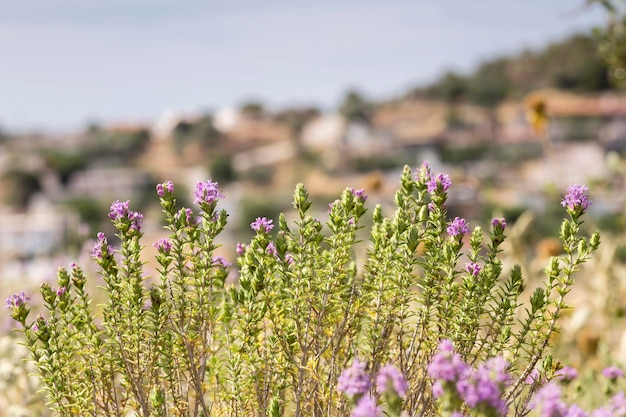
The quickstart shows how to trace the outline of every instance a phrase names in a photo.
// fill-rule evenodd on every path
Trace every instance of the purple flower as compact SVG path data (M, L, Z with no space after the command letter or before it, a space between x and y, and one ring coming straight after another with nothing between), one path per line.
M509 364L502 356L489 359L482 364L472 373L468 373L467 379L461 383L457 384L457 389L465 401L466 404L472 408L483 407L487 407L495 411L501 416L506 415L508 408L506 402L502 398L505 389L511 381L511 377L508 373Z
M102 260L104 255L109 253L112 251L112 247L108 245L107 238L103 232L97 232L97 240L92 250L92 257L98 260Z
M475 277L479 274L481 270L481 266L477 263L473 262L470 262L466 264L466 269L471 275Z
M531 401L530 406L535 409L540 408L541 410L540 415L543 417L564 417L567 411L567 406L563 401L561 397L561 391L558 385L555 381L551 381L539 389L538 389Z
M461 236L465 234L469 233L469 226L465 219L457 217L451 222L447 228L447 232L451 237L455 237L461 235Z
M429 181L431 177L431 172L430 165L429 161L425 160L424 160L420 167L417 170L416 174L417 180L421 182L421 183Z
M355 358L352 365L344 370L338 379L337 391L342 392L351 397L358 395L364 395L371 389L371 380L365 369L367 365Z
M66 291L66 287L62 286L64 287L60 287L55 291L58 298L64 295Z
M581 210L585 210L591 205L591 201L588 198L588 187L582 185L574 184L567 189L567 192L563 199L561 203L563 207L565 207L569 210L574 211Z
M277 256L277 250L273 242L269 242L266 248L266 252L271 255L276 256Z
M446 382L456 382L466 373L469 367L462 359L460 355L454 351L452 343L449 339L443 339L439 345L439 351L434 355L432 360L427 369L429 375L432 379L445 381Z
M565 415L565 417L587 417L588 415L582 408L575 404L571 404L567 409Z
M129 212L129 200L124 201L126 202L121 202L118 200L112 203L108 216L113 220L119 220L127 216Z
M200 182L196 184L196 188L194 192L195 197L194 204L198 204L204 202L210 204L214 203L219 198L224 198L224 195L220 193L219 188L219 184L210 180L205 181L207 182Z
M385 365L379 372L376 378L376 386L379 393L387 392L391 390L397 394L401 398L406 398L406 395L408 387L407 381L400 371L394 365Z
M131 221L131 229L137 231L139 231L141 228L143 220L143 214L139 212L132 211L128 213L128 217Z
M73 269L77 269L78 267L78 265L74 262L73 262L70 264L70 268Z
M495 230L496 229L501 229L502 232L506 227L506 223L505 218L493 218L491 222L491 223Z
M25 292L20 292L20 293L12 295L6 299L6 307L9 308L14 308L19 307L27 303L30 299L31 298L27 296L23 293Z
M352 410L351 417L381 417L382 408L377 405L376 400L369 396L370 395L366 395L360 398L355 408Z
M578 377L578 371L574 368L569 366L565 366L556 373L556 377L560 380L567 383L572 381Z
M214 265L221 266L225 268L230 266L233 265L224 258L225 257L219 256L214 256L212 259Z
M285 261L290 265L292 265L295 261L291 253L286 253L285 257Z
M165 183L159 184L156 187L157 192L158 196L163 197L164 197L166 191L171 194L174 190L174 185L172 181L166 181Z
M436 177L432 176L430 178L427 182L427 188L428 192L432 194L436 191L441 187L441 190L445 192L449 189L452 183L448 175L440 173Z
M185 221L187 225L191 225L192 224L193 212L190 208L186 208L184 211L185 215Z
M624 372L619 368L614 366L610 366L603 369L602 373L604 377L611 380L615 380L619 378L624 377Z
M236 253L240 256L242 256L244 254L246 247L246 245L242 243L237 243L236 246Z
M613 412L613 415L620 416L626 416L626 394L622 391L620 391L611 398L609 404Z
M257 232L262 231L266 232L270 232L274 227L273 222L273 220L269 220L265 217L257 217L255 221L250 224L251 229Z
M121 202L117 200L110 206L109 218L115 221L120 221L126 219L130 219L130 226L131 230L139 231L141 227L143 218L143 214L138 212L132 211L129 210L129 201Z
M365 195L365 190L363 189L356 190L352 188L350 188L350 190L354 197L355 197L363 202L365 202L367 199L367 195Z
M536 369L532 369L525 379L524 383L528 385L530 385L534 384L539 381L540 375L541 377L540 372Z
M173 245L172 244L167 238L164 238L160 239L152 245L159 251L165 253L169 253Z

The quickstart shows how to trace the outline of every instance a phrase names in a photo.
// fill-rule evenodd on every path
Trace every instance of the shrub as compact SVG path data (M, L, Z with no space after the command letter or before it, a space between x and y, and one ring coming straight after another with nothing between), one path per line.
M50 406L60 415L124 415L128 412L144 416L345 416L354 405L337 391L347 392L339 377L350 362L372 375L405 375L410 388L402 392L403 408L412 415L431 415L439 411L428 368L443 339L449 339L460 359L470 367L502 354L508 361L506 390L501 391L499 407L504 404L524 416L530 394L523 381L536 372L549 379L554 371L547 347L566 306L564 299L573 283L573 275L600 243L597 233L588 238L578 236L582 216L589 205L585 186L570 187L562 203L570 217L562 222L561 233L565 254L549 261L546 283L535 290L526 305L519 300L525 285L518 265L506 277L497 255L505 238L505 219L494 219L485 243L483 231L461 218L447 219L446 203L450 180L445 174L434 175L426 162L414 173L406 166L395 198L396 212L388 218L379 206L375 208L367 258L361 266L352 255L360 220L366 212L364 190L346 189L330 207L326 224L308 214L311 204L303 184L296 187L293 204L298 219L290 226L282 213L277 222L260 216L250 226L257 233L247 245L237 244L239 271L237 284L227 283L230 263L215 253L218 235L226 225L227 213L216 208L222 195L216 182L199 183L194 193L199 211L177 206L172 182L156 186L170 235L154 244L158 251L159 277L148 286L139 254L143 215L129 209L129 202L114 202L109 213L122 246L112 249L104 233L99 233L92 255L100 267L107 299L101 316L95 318L85 286L86 277L79 266L59 270L56 287L44 283L40 289L49 317L29 318L28 297L22 293L7 299L12 317L22 324L22 331L46 390ZM352 411L353 415L375 415L380 411L375 399L369 396Z

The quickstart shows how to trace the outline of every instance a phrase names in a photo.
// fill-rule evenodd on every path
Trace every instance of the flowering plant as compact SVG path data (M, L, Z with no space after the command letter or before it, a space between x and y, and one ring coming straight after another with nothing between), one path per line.
M565 254L551 259L545 284L534 291L527 306L519 298L525 286L518 265L506 277L497 255L505 238L506 220L494 219L486 240L480 227L471 228L464 218L448 221L446 203L451 181L446 174L433 174L426 162L414 173L406 166L395 199L396 211L388 218L379 205L375 207L367 259L358 264L354 254L360 220L366 212L364 190L346 189L330 207L326 225L310 214L311 203L302 183L296 187L293 204L296 220L291 225L284 214L274 221L259 217L250 225L256 234L248 244L237 244L239 274L237 284L226 282L231 263L216 255L216 238L226 225L227 213L216 208L223 195L214 181L198 183L194 195L198 211L178 206L171 181L156 186L170 236L155 243L159 277L148 284L140 258L143 215L131 210L129 202L114 202L109 215L118 232L120 247L114 249L100 232L92 254L100 268L107 300L98 316L92 309L84 272L78 265L59 270L56 288L43 283L41 291L48 315L29 320L28 296L20 293L7 301L13 318L21 323L25 340L46 390L50 406L59 415L109 416L136 415L145 416L328 416L353 415L373 415L382 411L372 390L385 397L388 415L396 415L400 407L412 415L427 415L442 409L436 400L447 382L430 364L444 337L454 344L459 361L471 365L486 362L485 368L466 384L463 393L469 395L485 383L486 373L503 371L504 363L485 360L502 354L506 359L506 376L494 384L499 400L475 395L474 405L500 413L512 406L520 416L525 413L530 393L522 381L538 370L549 379L554 371L546 348L566 305L564 299L574 281L572 276L599 245L599 236L579 237L580 219L590 203L581 188L571 189L563 201L570 218L563 221L560 234ZM375 385L367 375L377 375ZM352 362L348 375L341 373Z

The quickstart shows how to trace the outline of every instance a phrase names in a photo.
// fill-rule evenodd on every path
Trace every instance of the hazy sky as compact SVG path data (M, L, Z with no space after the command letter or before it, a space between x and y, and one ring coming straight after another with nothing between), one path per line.
M73 129L90 121L109 122L149 121L171 108L183 110L213 109L226 105L237 105L248 99L258 99L274 108L295 104L311 104L330 109L336 107L346 90L352 86L377 99L400 94L410 87L433 80L445 69L470 70L482 59L528 47L535 48L604 21L604 14L597 8L583 10L584 0L245 0L24 0L3 2L0 18L0 127L12 129Z

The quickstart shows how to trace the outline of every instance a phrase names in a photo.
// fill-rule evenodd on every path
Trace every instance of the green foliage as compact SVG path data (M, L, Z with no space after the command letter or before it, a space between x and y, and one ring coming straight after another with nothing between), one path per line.
M487 107L493 107L505 99L522 95L534 90L548 88L556 88L580 92L595 92L610 89L608 66L600 55L611 54L616 57L618 46L617 41L607 42L599 46L593 36L580 34L552 44L542 50L536 51L525 51L513 56L497 58L485 61L476 68L472 73L465 75L454 72L448 72L432 85L414 90L412 94L441 99L451 103L466 101ZM612 52L603 52L610 44Z
M170 183L157 186L169 236L157 244L158 277L147 284L140 255L140 215L115 202L110 212L122 246L113 250L102 233L94 249L108 297L101 316L95 317L85 287L86 278L80 266L58 270L58 289L44 283L40 289L49 316L28 320L29 307L23 294L9 299L12 317L21 323L26 343L46 389L51 407L61 416L123 416L129 411L142 416L344 416L351 406L337 391L337 377L355 357L367 363L372 375L391 362L411 381L404 407L409 414L435 415L436 409L426 369L441 338L449 338L469 365L501 353L511 361L515 380L503 398L517 410L516 415L525 415L530 392L523 381L536 368L550 378L553 371L547 349L566 306L564 299L573 284L573 275L599 245L599 236L579 237L583 206L568 207L560 232L565 255L550 259L544 284L536 289L527 303L520 297L525 286L519 265L506 275L498 256L507 224L498 218L486 236L479 227L466 231L461 220L448 221L446 176L434 175L426 163L416 173L405 167L395 199L396 211L388 217L376 206L366 259L360 263L354 256L360 219L366 214L364 190L347 189L331 205L325 225L312 215L310 197L302 184L297 185L293 198L295 221L290 224L281 213L273 236L271 220L259 219L252 225L256 233L249 244L240 247L238 284L227 283L228 265L215 254L217 237L226 225L227 213L216 209L220 191L201 182L196 190L199 214L178 206Z
M200 150L204 151L212 149L219 145L222 139L222 134L215 128L212 116L207 114L196 121L182 121L177 124L173 131L173 145L178 154L187 146L192 143L196 143L200 145Z
M386 171L396 169L402 167L407 162L405 157L391 154L379 154L377 155L373 155L366 157L355 157L353 161L353 167L356 172L368 172L376 170Z
M442 161L450 163L463 163L463 162L479 160L485 158L489 147L487 144L479 144L477 145L461 147L457 146L439 146L439 154Z
M77 196L67 200L65 203L69 208L75 211L79 214L81 222L89 226L90 231L96 230L102 223L106 217L103 212L104 207L96 201L94 199Z
M46 164L58 174L61 182L65 186L68 184L71 177L74 173L85 169L88 165L88 161L85 155L79 152L66 152L55 150L50 150L45 153L45 158Z
M345 117L349 121L369 121L373 107L372 103L371 103L357 91L348 91L346 94L339 108L339 113Z
M103 129L97 126L90 126L86 132L87 138L86 153L91 159L102 158L113 158L125 161L133 158L139 155L146 147L150 139L150 132L146 129L109 130Z
M597 28L594 32L595 36L598 41L600 54L610 69L610 77L614 84L620 87L626 86L626 8L623 0L589 0L589 3L593 3L600 4L606 11L609 17L607 25L602 28Z
M39 177L35 174L28 171L17 168L13 168L6 171L2 176L2 184L5 191L5 202L9 204L23 209L27 207L30 200L33 195L42 189Z
M222 184L228 184L232 182L236 179L236 173L233 166L232 156L228 154L215 157L210 164L209 169L212 179Z

